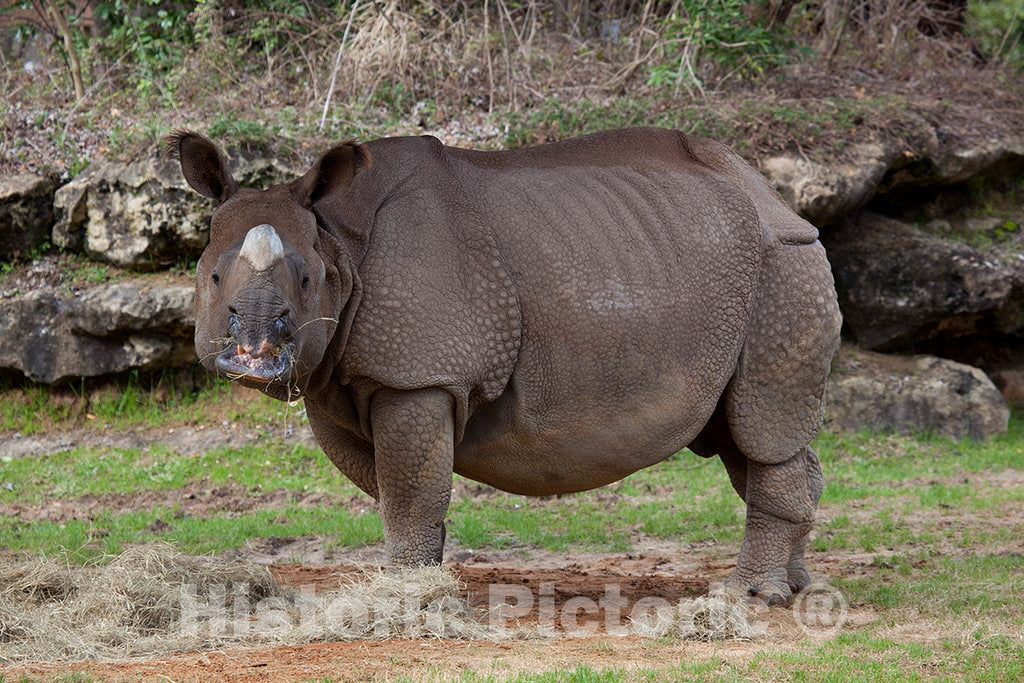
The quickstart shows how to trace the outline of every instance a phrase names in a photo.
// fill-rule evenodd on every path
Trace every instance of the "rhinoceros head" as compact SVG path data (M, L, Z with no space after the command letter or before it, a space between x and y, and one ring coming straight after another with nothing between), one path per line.
M192 131L178 131L166 139L168 152L179 159L183 175L193 189L220 202L213 214L209 242L197 265L195 309L195 346L202 363L212 371L279 397L292 396L303 389L325 359L325 354L339 329L342 311L354 288L350 258L339 240L319 225L314 210L327 194L343 192L356 173L370 164L366 148L348 142L331 149L303 176L290 183L261 190L238 188L217 145Z

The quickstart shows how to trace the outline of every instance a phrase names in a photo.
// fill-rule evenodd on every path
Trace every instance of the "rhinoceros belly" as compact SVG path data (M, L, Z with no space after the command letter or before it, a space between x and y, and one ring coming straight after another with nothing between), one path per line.
M734 187L692 169L654 173L630 169L560 168L514 177L502 187L515 196L534 196L527 211L503 224L501 249L513 273L522 319L522 341L513 375L500 399L479 407L468 420L464 437L456 450L456 472L512 492L540 495L576 491L604 485L661 460L689 444L707 422L737 365L759 271L762 233L748 200Z

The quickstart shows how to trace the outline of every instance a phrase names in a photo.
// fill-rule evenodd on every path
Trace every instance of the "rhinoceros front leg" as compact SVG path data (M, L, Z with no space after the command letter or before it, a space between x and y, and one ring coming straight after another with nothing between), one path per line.
M808 535L813 525L817 500L821 492L820 467L811 467L809 459L817 466L817 459L809 447L805 447L786 462L768 465L747 459L745 500L747 504L746 532L735 571L729 583L772 604L786 603L792 596L792 588L800 589L807 584L807 574L803 562L803 553Z
M444 520L450 500L452 479L454 430L451 397L445 392L436 388L410 391L381 390L374 394L371 404L371 422L373 435L375 468L379 500L389 561L397 565L439 564L442 560L445 533Z

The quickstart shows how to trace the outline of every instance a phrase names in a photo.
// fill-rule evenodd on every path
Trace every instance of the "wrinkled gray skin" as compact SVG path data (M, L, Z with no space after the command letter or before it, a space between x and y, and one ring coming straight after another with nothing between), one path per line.
M433 138L400 138L334 147L302 179L261 192L236 188L216 147L199 135L182 130L167 141L193 188L221 200L197 274L197 350L207 366L281 398L301 393L317 439L338 468L380 504L390 559L397 564L440 563L453 472L513 493L540 495L574 492L609 484L688 447L703 456L719 455L747 509L746 533L731 584L776 603L810 583L802 557L824 481L810 443L820 425L826 376L839 339L840 317L829 266L814 228L791 211L751 166L716 142L665 130L641 129L609 132L518 151L488 153L445 147Z

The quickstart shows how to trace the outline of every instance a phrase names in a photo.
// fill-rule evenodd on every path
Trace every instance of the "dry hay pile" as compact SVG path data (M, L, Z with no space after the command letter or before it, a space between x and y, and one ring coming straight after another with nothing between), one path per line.
M682 600L671 606L657 610L652 618L634 622L634 630L640 635L655 637L667 635L689 640L709 641L718 640L749 640L765 635L765 624L750 620L754 615L752 604L732 590L722 587L712 591L706 596Z
M82 566L45 558L0 562L0 665L42 660L50 662L148 657L217 647L400 638L501 639L530 637L529 629L491 627L487 622L488 612L468 605L458 578L451 569L431 567L367 573L327 593L316 594L312 587L297 589L276 584L267 568L240 560L184 554L163 543L135 547L118 556ZM751 638L757 635L745 604L725 593L683 601L657 614L654 634L702 640ZM638 625L635 632L645 636L645 628Z
M134 547L109 561L80 566L45 558L0 563L0 665L29 661L64 661L132 658L219 647L261 644L297 644L327 640L382 639L399 636L492 639L502 636L482 623L483 612L470 608L460 593L459 581L449 569L427 568L371 574L322 596L277 585L266 568L237 560L183 554L164 544Z

